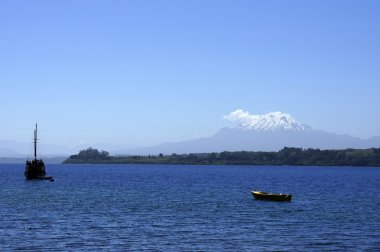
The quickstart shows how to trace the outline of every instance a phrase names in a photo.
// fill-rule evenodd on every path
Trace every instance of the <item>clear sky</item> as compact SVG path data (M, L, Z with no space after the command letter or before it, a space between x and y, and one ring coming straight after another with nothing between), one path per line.
M239 0L164 1L158 0L134 1L56 0L52 1L2 0L0 6L0 107L1 114L0 138L25 142L32 138L34 123L39 123L41 141L62 145L80 143L119 143L129 145L148 145L213 135L221 128L231 124L222 117L239 108L257 114L279 111L291 114L294 118L315 128L337 133L365 137L380 135L380 1L360 0L271 1Z

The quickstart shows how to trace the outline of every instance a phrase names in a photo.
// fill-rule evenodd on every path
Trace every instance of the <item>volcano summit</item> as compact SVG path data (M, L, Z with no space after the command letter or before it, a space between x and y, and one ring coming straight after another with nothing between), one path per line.
M363 139L346 135L340 135L319 130L314 129L310 126L295 120L290 114L279 112L273 112L262 115L253 115L248 112L241 110L237 110L223 117L225 119L238 122L235 126L223 128L213 136L191 140L173 143L167 143L155 146L136 149L131 149L122 151L131 154L155 154L159 153L168 154L175 153L179 154L184 153L195 153L233 151L277 151L285 147L311 148L326 149L341 149L354 148L359 149L380 147L380 137L373 137L369 139Z

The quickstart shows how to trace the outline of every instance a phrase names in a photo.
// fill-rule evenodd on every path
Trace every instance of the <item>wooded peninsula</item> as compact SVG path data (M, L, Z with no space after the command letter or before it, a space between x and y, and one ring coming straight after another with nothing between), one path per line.
M380 148L361 149L328 150L293 148L286 147L277 152L233 151L235 152L226 151L218 153L202 153L180 154L162 155L164 154L140 156L142 155L120 156L110 156L107 151L100 151L96 149L90 148L80 151L77 155L73 155L63 162L65 164L168 164L191 165L279 165L302 166L357 166L380 167Z

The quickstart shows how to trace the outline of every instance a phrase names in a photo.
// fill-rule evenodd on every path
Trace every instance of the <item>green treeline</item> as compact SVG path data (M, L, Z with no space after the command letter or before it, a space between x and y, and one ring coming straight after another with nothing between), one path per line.
M78 155L73 155L63 162L66 164L78 164L82 163L93 164L175 164L198 165L281 165L304 166L380 166L380 148L364 149L328 150L292 148L286 147L277 152L260 152L240 151L232 152L226 151L218 153L182 154L176 154L166 155L160 154L156 156L149 155L147 156L110 156L108 152L90 148L80 151Z

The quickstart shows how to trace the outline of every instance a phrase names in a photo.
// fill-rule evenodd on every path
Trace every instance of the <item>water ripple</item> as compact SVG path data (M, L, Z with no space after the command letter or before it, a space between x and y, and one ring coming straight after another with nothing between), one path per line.
M380 249L380 217L379 213L380 199L380 170L371 168L299 167L219 166L156 166L112 165L108 166L68 165L57 165L46 168L58 179L53 183L42 181L25 181L22 177L22 166L12 165L0 165L2 172L0 198L0 250L41 251L87 251L91 250L122 251L375 251ZM255 201L249 192L253 189L294 193L294 200L290 203Z

